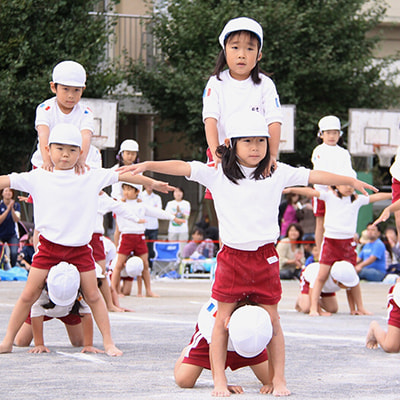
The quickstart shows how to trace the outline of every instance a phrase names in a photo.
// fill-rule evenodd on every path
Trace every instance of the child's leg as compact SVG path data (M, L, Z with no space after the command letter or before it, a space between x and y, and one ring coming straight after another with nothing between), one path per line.
M259 304L265 309L266 309L270 316L273 329L272 337L267 347L269 358L269 365L273 370L273 376L272 380L273 388L273 396L286 396L290 395L290 391L286 388L286 382L284 373L285 367L285 348L284 337L280 322L278 311L278 305L269 305Z
M6 334L3 340L0 344L0 353L4 353L11 352L14 340L19 330L28 316L32 305L39 297L44 286L45 280L48 274L48 270L32 267L28 276L26 284L18 300L17 301L11 314L7 329Z
M14 341L14 345L22 347L25 347L30 346L31 343L33 338L32 328L30 324L24 322L17 334Z
M111 336L111 329L107 309L104 301L98 289L95 270L85 271L80 273L82 290L85 300L91 309L94 318L103 338L103 342L106 353L111 356L119 356L123 353L115 346Z
M382 329L377 321L372 321L369 328L366 339L366 347L370 349L377 349L379 344L385 352L394 353L398 353L400 350L400 329L392 325L388 325L388 331L386 332Z
M175 364L174 371L174 375L175 381L178 386L182 388L193 388L195 384L203 369L202 367L190 364L182 363L187 347L182 350L181 354Z
M321 293L323 287L328 278L330 272L331 266L324 264L320 264L318 275L314 283L314 285L310 295L310 309L309 316L315 316L319 315L318 310L318 306Z
M148 257L148 253L144 254L140 255L140 257L143 261L143 268L142 277L144 282L146 293L146 297L159 297L159 295L151 291L151 281L149 265Z
M143 278L141 276L137 276L137 295L138 297L142 297L143 296L142 291Z
M84 341L83 328L82 323L78 323L80 324L73 325L65 324L66 329L72 346L76 347L80 347L84 346Z
M113 270L112 277L111 285L113 290L118 294L120 293L120 282L121 278L120 276L121 272L124 267L125 264L128 257L127 255L119 253L117 253L117 260Z
M125 296L130 296L132 288L133 281L129 280L123 280L123 282L121 288L121 293Z
M267 394L271 394L273 390L271 369L269 368L268 367L268 361L267 361L262 362L262 363L250 366L253 372L262 384L264 386L260 389L260 393Z
M296 311L305 313L309 313L310 309L310 295L308 294L300 293L296 301L295 307Z
M327 297L321 297L320 302L320 304L321 308L329 313L337 313L338 309L338 304L336 296L331 296Z
M112 299L110 287L107 278L100 278L101 281L100 290L102 294L106 304L108 311L115 312L119 312L124 311L119 307L118 307L114 304ZM101 260L96 262L101 266L102 270L102 274L105 275L106 273L106 260Z
M316 223L315 228L315 240L316 246L318 250L318 255L320 252L323 239L324 229L324 217L322 216L316 216L315 219Z
M230 317L235 308L236 303L228 303L218 302L218 310L214 326L212 333L212 337L210 347L210 361L214 384L214 389L211 396L224 397L230 396L230 392L228 388L227 379L225 373L225 367L227 352L228 332L225 326L225 322L228 317Z
M353 315L372 315L372 313L368 311L368 310L364 308L362 299L361 288L360 284L357 284L356 286L350 289L346 290L346 293L349 304L350 309L350 313Z

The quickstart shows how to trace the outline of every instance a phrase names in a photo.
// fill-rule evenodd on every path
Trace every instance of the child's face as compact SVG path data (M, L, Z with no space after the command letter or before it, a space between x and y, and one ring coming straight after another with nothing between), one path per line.
M331 146L335 146L338 142L340 137L340 131L338 130L327 130L322 132L321 137L323 141L323 143Z
M181 201L183 198L183 192L181 190L177 189L175 189L173 193L174 199L177 201Z
M127 185L124 185L122 189L123 189L123 197L128 200L133 200L137 199L138 193L139 191L135 188L131 186Z
M11 200L13 197L13 192L11 188L7 187L3 189L2 196L4 200Z
M76 164L81 153L81 149L77 146L62 144L52 143L48 148L50 157L54 165L56 170L66 170L74 168L75 164Z
M353 187L349 185L338 185L336 186L338 190L344 197L350 196L355 193L353 192L355 191Z
M52 81L50 85L52 92L56 94L57 104L61 111L66 114L69 114L77 103L79 102L82 96L84 89L83 87L79 87L67 86L61 84L57 84L57 87Z
M227 41L225 48L225 55L227 64L232 77L237 80L244 80L248 78L252 70L261 58L261 51L259 54L257 39L252 39L249 33L241 32L230 36Z
M132 151L124 150L121 155L123 164L126 165L130 165L134 163L137 157L137 153L136 151Z
M239 138L236 143L236 153L238 160L240 164L246 167L252 168L257 167L260 162L265 158L267 151L267 141L266 137L247 137L243 138Z

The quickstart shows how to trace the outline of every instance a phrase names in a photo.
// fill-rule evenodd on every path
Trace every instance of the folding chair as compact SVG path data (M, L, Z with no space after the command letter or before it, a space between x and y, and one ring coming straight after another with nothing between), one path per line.
M152 274L157 275L162 275L168 272L173 270L177 270L180 260L178 255L180 248L179 242L158 242L154 242L154 247L155 257L151 259L152 263Z

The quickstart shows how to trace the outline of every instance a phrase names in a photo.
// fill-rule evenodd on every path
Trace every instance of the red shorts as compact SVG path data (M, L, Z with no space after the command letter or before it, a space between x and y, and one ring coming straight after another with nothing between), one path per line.
M391 299L388 304L389 313L388 314L388 325L391 325L400 329L400 309L396 304L393 299ZM394 288L394 284L389 290L389 293L392 293Z
M328 238L324 237L322 244L320 259L320 264L325 264L331 266L334 262L339 261L346 261L350 262L354 267L357 261L356 244L353 238L347 239L336 239Z
M313 197L312 200L312 204L313 208L314 216L319 217L324 217L325 213L325 203L324 201L319 199L320 198Z
M300 280L301 284L301 294L305 294L308 295L309 293L310 288L310 284L307 280L306 281L302 275ZM337 295L333 292L321 292L321 297L331 297Z
M394 178L392 180L392 203L393 203L399 199L400 199L400 182Z
M129 234L123 233L125 234L121 234L119 243L117 253L122 254L128 256L133 252L135 256L140 256L149 252L145 242L145 238L144 234Z
M215 275L215 280L212 287L212 297L218 301L229 303L235 303L245 299L252 301L259 304L273 305L278 303L281 297L282 291L279 273L279 258L273 243L269 243L261 247L255 251L246 251L234 249L224 245L217 256L217 265Z
M93 255L94 259L96 262L101 261L106 259L105 251L103 241L103 235L99 233L93 233L92 238L89 244L91 247L93 251Z
M206 153L207 157L207 161L209 162L213 161L213 157L210 149L208 148L207 147ZM213 199L212 196L211 192L206 187L205 196L204 194L204 199Z
M64 324L73 326L81 323L81 318L79 315L73 314L68 314L67 316L61 317L55 317L60 320L64 323ZM25 321L27 324L31 325L31 319L30 314ZM44 317L44 321L47 321L53 319L53 317L45 316Z
M62 261L70 263L76 266L79 272L84 272L94 270L95 267L92 249L87 245L75 247L61 245L50 242L41 235L39 238L38 249L32 258L32 267L40 269L46 269L48 270Z
M202 336L198 330L198 326L196 324L196 329L190 343L188 351L182 362L188 364L199 366L211 370L209 355L209 345L206 339ZM233 351L227 351L227 355L225 369L229 367L233 371L240 368L259 364L268 360L268 355L265 348L258 356L251 358L246 358Z

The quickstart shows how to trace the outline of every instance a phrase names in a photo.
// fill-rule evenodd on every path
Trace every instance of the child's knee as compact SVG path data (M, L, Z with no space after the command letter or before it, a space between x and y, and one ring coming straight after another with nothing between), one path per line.
M87 302L89 306L94 303L101 301L101 296L99 290L98 291L96 287L96 290L90 290L83 293L85 301Z

